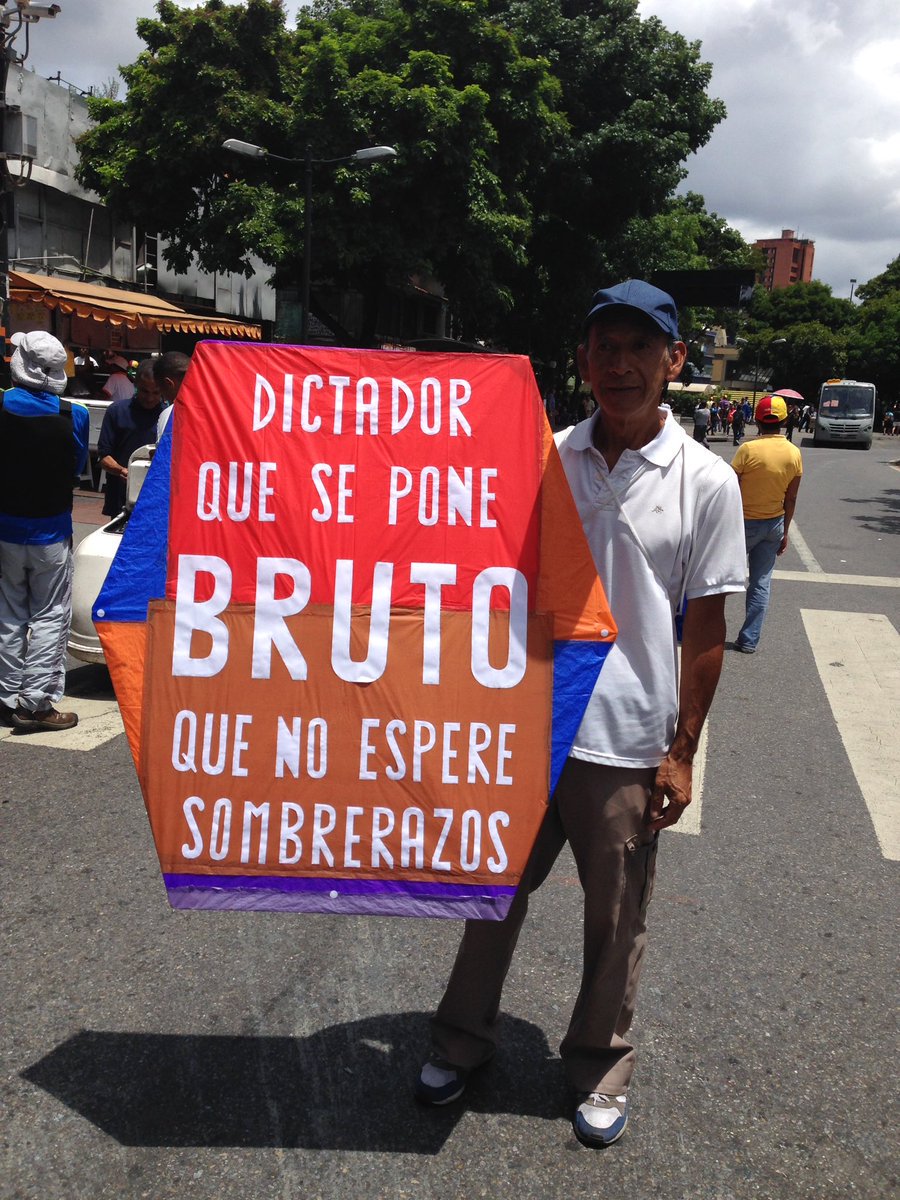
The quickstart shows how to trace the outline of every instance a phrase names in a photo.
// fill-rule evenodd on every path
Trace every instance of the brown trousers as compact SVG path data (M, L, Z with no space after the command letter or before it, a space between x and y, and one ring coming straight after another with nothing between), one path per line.
M633 1074L635 1051L625 1038L631 1024L646 939L645 917L654 879L657 836L647 829L645 816L656 769L628 769L605 766L568 758L509 913L503 921L468 921L444 997L431 1024L435 1052L455 1065L471 1069L488 1060L494 1052L501 992L528 907L529 895L543 884L567 839L571 847L584 893L584 948L581 986L560 1051L568 1080L576 1092L624 1093Z

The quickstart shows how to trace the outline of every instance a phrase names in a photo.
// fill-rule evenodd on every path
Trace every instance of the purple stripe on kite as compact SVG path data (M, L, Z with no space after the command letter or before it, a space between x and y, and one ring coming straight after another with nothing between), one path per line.
M485 898L497 898L515 895L516 888L511 886L439 883L396 880L359 880L311 878L189 874L163 874L166 889L196 888L224 890L265 890L288 893L292 892L321 893L336 891L343 895L390 894L445 898L469 898L475 895Z
M453 919L501 920L506 916L512 902L512 896L454 898L448 897L407 895L395 893L333 895L321 892L285 892L280 890L246 889L235 890L205 887L179 887L168 891L169 902L174 909L204 910L275 911L281 912Z

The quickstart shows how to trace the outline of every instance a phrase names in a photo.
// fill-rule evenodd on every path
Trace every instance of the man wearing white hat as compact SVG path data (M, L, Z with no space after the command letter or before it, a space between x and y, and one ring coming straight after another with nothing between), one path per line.
M0 721L22 732L69 729L78 723L76 713L60 713L53 706L63 695L67 638L71 612L72 568L72 495L75 482L86 464L89 442L89 416L86 408L61 397L66 385L66 351L61 342L47 332L13 333L11 340L15 348L10 367L14 386L0 398Z

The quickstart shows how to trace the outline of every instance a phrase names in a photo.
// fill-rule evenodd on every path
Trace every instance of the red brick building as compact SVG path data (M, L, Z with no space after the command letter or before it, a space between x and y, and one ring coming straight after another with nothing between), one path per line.
M796 238L793 229L783 229L780 238L761 239L754 242L754 247L762 252L766 260L766 267L757 280L768 290L789 286L796 282L811 282L814 256L814 244L813 240Z

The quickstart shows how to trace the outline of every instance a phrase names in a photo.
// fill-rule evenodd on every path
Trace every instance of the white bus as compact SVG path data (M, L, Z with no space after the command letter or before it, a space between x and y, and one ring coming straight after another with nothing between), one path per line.
M876 391L875 384L846 379L831 379L821 385L814 431L814 445L826 442L858 444L867 449L871 449L875 417Z

